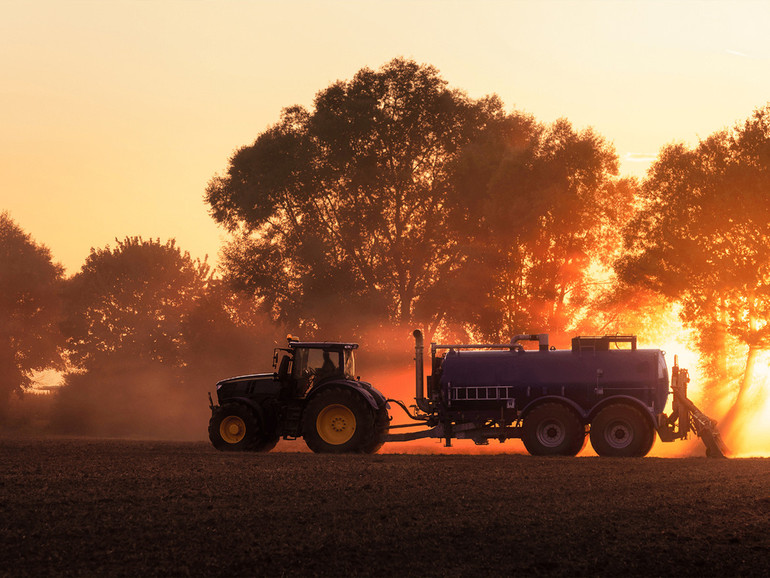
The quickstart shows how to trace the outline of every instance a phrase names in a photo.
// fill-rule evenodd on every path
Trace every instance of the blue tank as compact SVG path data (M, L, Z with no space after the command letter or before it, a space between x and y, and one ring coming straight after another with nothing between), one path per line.
M639 457L647 455L658 437L665 442L687 438L688 432L695 429L706 445L707 455L724 456L726 451L713 422L687 398L688 371L674 363L670 373L661 349L637 349L637 337L630 335L574 337L570 351L548 347L548 334L515 335L508 344L431 344L430 373L427 377L427 397L425 391L423 359L424 345L422 331L414 330L415 350L416 406L421 413L409 416L428 425L426 430L390 435L390 441L405 441L427 437L444 438L448 447L454 439L469 439L480 445L519 437L530 454L542 456L575 456L584 448L589 438L593 449L601 457ZM665 413L670 385L673 398L671 415ZM523 341L538 341L537 349L524 349Z
M654 416L663 412L668 398L669 375L663 352L658 349L559 350L529 351L519 349L478 351L450 349L440 363L439 384L441 395L449 410L495 410L499 408L522 410L542 397L551 396L569 399L585 418L602 401L618 396L636 400Z

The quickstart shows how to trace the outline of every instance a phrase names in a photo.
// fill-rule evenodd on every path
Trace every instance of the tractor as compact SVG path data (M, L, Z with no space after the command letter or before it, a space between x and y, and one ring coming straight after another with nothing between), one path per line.
M374 453L384 444L388 434L389 419L387 402L382 393L356 376L355 355L358 344L337 342L303 342L289 335L287 347L274 349L273 372L247 375L222 380L216 384L217 404L208 395L212 414L209 425L209 437L215 448L226 451L248 451L265 452L274 448L280 438L291 439L302 437L311 451L323 453L361 452Z

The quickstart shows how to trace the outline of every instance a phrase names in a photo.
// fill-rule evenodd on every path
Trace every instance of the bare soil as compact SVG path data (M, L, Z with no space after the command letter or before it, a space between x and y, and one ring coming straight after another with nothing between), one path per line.
M767 575L770 551L770 459L665 459L537 458L520 455L415 455L393 454L331 456L306 453L224 454L203 443L0 439L0 576L84 575L89 576L344 576L348 575L411 576L561 575L578 576L732 576Z

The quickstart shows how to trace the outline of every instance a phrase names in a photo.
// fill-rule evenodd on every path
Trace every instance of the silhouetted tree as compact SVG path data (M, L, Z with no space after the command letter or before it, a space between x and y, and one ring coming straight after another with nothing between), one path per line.
M208 409L205 394L220 377L254 371L257 355L273 345L273 337L252 313L249 302L225 289L220 281L213 279L208 264L180 251L173 240L166 242L131 237L117 243L114 248L93 249L80 271L68 281L65 292L66 314L63 324L73 369L65 377L65 384L58 396L56 428L69 432L114 435L141 434L151 436L197 439L204 435Z
M311 331L323 325L326 337L342 326L346 332L373 319L399 324L414 321L419 308L422 322L435 324L442 314L440 302L417 304L432 285L455 265L459 242L449 224L452 165L462 148L491 120L503 116L500 103L495 97L474 101L461 92L449 89L434 68L397 58L378 70L362 69L348 82L336 82L316 96L313 111L296 106L284 110L280 122L260 135L253 145L242 148L232 157L226 175L212 179L205 194L215 219L235 234L235 240L225 249L223 262L228 277L240 288L254 292L274 318Z
M0 214L0 415L11 392L20 394L31 385L34 372L47 369L60 369L62 365L61 352L62 339L58 326L60 310L60 286L63 276L63 266L53 263L49 249L38 244L11 219L6 211Z
M68 281L66 292L67 313L64 325L71 361L77 367L89 369L115 356L138 363L156 362L180 368L186 363L181 353L184 341L183 322L204 292L210 272L207 264L182 253L173 240L164 243L133 237L117 242L116 248L92 249L81 270Z
M506 338L513 334L541 330L557 333L575 324L586 305L593 283L589 267L610 255L620 226L629 216L635 188L632 181L615 181L612 177L617 171L617 158L613 148L590 129L577 133L564 118L546 127L526 115L512 114L489 125L483 137L465 151L458 168L457 204L464 209L455 213L461 222L454 225L463 235L465 257L459 268L445 279L455 321L490 339Z
M770 180L770 105L756 110L744 124L711 135L692 149L680 144L664 147L643 185L643 208L626 229L626 244L629 254L619 261L617 268L625 281L651 288L683 303L683 320L700 331L702 351L708 355L711 374L723 379L726 337L731 336L746 346L747 355L745 371L736 394L736 408L751 380L758 351L770 347Z

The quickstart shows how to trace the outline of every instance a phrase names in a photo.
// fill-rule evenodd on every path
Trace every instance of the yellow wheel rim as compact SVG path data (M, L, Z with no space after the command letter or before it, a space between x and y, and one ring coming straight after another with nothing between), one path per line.
M220 424L219 432L222 439L226 442L231 444L235 444L241 441L245 437L246 431L246 425L243 419L237 416L233 416L232 415L224 418Z
M356 421L355 416L349 408L343 405L337 404L326 406L319 414L316 421L317 431L323 441L331 445L340 445L349 441L354 435L356 428Z

